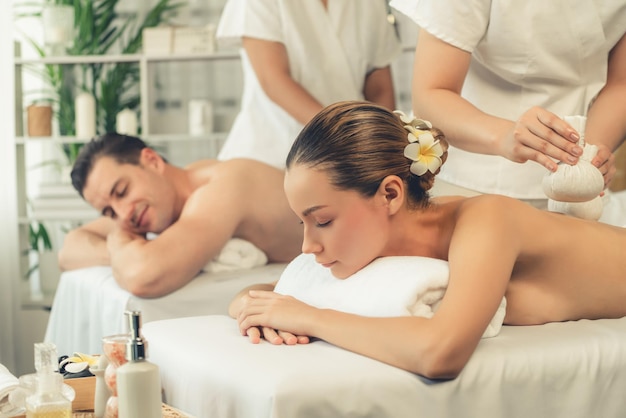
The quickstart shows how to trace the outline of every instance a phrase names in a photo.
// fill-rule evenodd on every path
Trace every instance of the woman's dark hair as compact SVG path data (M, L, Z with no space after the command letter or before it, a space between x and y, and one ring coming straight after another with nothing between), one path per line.
M138 165L142 149L146 148L147 144L139 138L115 133L108 133L93 139L82 147L73 166L71 173L72 186L83 196L83 192L87 177L90 173L96 161L101 157L105 156L110 157L120 164L129 164Z
M325 171L333 186L341 190L354 190L367 197L373 196L384 178L390 175L395 175L402 179L407 187L408 203L410 207L425 207L429 201L428 191L433 185L435 173L428 171L419 177L410 171L412 161L404 156L404 149L409 143L407 138L408 132L399 116L381 106L368 102L346 101L333 104L325 108L306 125L296 139L291 148L286 161L287 171L292 166L298 164ZM439 140L444 150L442 162L447 158L447 143L442 132L435 128L430 129L434 138Z

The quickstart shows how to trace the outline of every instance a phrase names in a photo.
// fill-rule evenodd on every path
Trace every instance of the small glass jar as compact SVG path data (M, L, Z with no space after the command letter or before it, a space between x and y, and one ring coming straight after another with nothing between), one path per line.
M118 412L117 383L116 379L117 368L127 362L126 357L126 344L129 339L129 334L116 334L109 336L103 337L103 351L108 360L108 364L105 370L104 375L105 382L111 393L111 395L106 403L105 410L105 418L118 418Z

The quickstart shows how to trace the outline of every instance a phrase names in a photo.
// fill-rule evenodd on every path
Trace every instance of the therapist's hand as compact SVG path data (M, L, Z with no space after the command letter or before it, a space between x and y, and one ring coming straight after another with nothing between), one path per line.
M615 175L617 170L615 164L615 156L607 146L601 144L597 144L598 152L596 156L592 159L591 163L596 167L597 167L602 174L604 178L604 183L606 189Z
M578 134L571 126L558 116L540 107L533 107L523 114L501 140L499 146L501 155L514 162L523 163L527 161L535 161L553 172L558 168L555 160L572 165L577 163L579 158L582 154L582 148L577 145L579 138Z

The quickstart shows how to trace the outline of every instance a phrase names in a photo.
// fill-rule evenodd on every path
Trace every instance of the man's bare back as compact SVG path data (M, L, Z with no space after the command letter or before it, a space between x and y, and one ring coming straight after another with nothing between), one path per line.
M271 262L289 262L299 254L302 241L302 229L299 220L288 205L282 188L284 172L268 165L250 159L235 159L226 161L205 160L194 163L186 168L193 183L199 188L207 185L214 181L221 182L233 188L243 188L247 202L245 202L246 215L234 233L233 237L244 239L254 244L265 253ZM278 183L281 187L277 189Z

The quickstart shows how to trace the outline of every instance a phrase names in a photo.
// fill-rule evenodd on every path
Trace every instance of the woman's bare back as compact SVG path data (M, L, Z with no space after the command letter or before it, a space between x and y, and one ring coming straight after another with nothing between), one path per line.
M521 235L521 250L506 291L507 309L505 324L524 325L568 320L622 317L626 315L626 229L616 227L592 221L583 220L560 214L538 210L520 202L505 203L506 208L516 220L514 230Z

